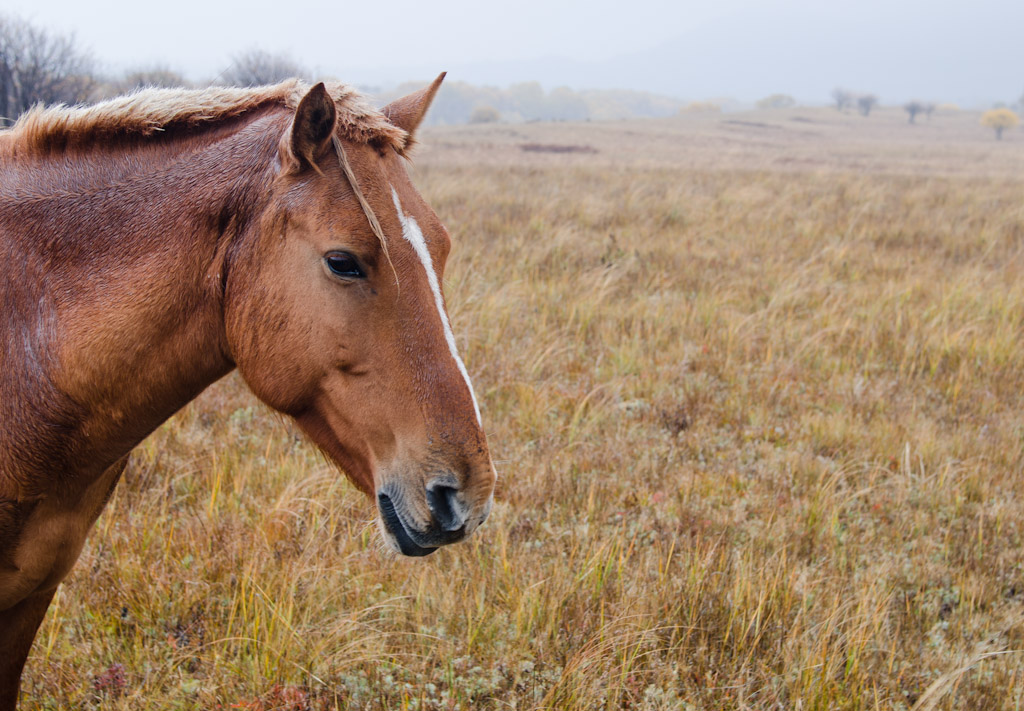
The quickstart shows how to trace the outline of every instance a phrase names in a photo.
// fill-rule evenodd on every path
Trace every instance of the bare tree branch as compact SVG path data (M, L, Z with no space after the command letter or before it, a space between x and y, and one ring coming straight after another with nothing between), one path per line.
M852 105L854 101L854 94L846 89L837 88L832 91L831 96L838 110L843 111Z
M913 124L917 115L920 113L925 112L926 108L924 102L913 100L904 105L904 110L908 113L909 119L909 123Z
M89 55L78 48L73 37L54 34L16 18L0 16L0 119L11 121L34 104L79 103L88 99L96 83L93 74L93 60Z
M256 86L276 83L293 77L308 78L310 73L287 56L272 53L259 49L253 49L234 57L232 66L222 75L222 79L225 84L244 87Z
M863 116L867 117L878 102L878 98L872 94L862 94L857 99L857 104L859 109Z

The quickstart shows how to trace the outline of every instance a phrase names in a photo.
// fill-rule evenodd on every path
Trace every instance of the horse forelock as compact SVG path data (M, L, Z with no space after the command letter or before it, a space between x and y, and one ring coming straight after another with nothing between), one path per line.
M32 153L46 153L70 147L97 146L120 139L158 137L172 132L202 129L275 105L294 110L310 86L293 79L274 85L250 88L214 87L203 89L145 89L88 106L35 106L20 117L13 126L0 132L10 149ZM326 86L338 109L337 131L340 136L350 141L384 147L390 146L403 155L411 145L411 139L406 131L390 123L384 114L373 106L355 89L342 83L332 83Z

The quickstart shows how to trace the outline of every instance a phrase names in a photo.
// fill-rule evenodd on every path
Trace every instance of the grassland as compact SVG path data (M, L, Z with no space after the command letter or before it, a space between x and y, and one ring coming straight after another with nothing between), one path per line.
M1024 419L1024 133L1016 131L997 144L969 115L938 116L913 128L895 111L864 119L821 110L615 124L455 127L430 131L415 166L416 180L457 240L446 283L455 330L478 391L500 479L493 516L470 541L421 560L400 559L382 552L367 502L282 420L255 402L235 375L217 384L144 443L42 627L23 683L25 709L704 709L1012 709L1024 702ZM590 146L596 153L525 153L526 143Z

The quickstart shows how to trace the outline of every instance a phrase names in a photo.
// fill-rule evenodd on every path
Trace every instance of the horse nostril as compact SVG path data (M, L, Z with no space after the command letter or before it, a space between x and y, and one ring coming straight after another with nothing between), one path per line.
M427 488L427 499L429 507L441 529L445 531L456 531L462 528L465 522L466 516L462 509L462 504L457 500L458 489L446 485L436 484Z

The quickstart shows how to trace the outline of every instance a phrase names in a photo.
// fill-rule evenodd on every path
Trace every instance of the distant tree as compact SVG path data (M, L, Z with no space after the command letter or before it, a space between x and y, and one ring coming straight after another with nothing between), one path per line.
M544 90L539 82L524 82L511 85L507 91L508 98L512 109L526 120L540 120L545 118L546 105Z
M500 121L500 114L496 108L485 105L476 107L471 114L469 118L469 123L493 123Z
M786 109L795 106L796 102L792 96L785 94L772 94L756 102L756 106L761 109Z
M1020 122L1017 114L1008 108L998 108L987 111L983 114L980 121L981 124L994 129L997 140L1001 140L1003 132L1006 129L1015 127Z
M434 124L454 124L467 123L475 106L486 105L497 106L490 96L480 94L476 87L464 82L454 81L450 82L446 81L442 86L426 117L427 122ZM421 89L426 83L419 81L402 84L380 98L385 102L395 99Z
M863 94L857 97L857 105L860 112L863 116L868 117L873 108L877 105L878 101L877 95L869 94Z
M831 96L836 106L837 110L844 111L852 105L854 101L854 94L846 89L837 88L832 91Z
M190 83L184 76L166 67L160 66L141 68L128 71L116 84L118 93L128 93L142 88L151 87L165 88L188 87Z
M923 112L929 120L936 109L936 104L933 102L927 102L923 104Z
M221 79L226 85L249 87L277 83L290 78L308 78L310 73L286 55L272 53L259 49L252 49L233 57L231 67L222 74Z
M916 100L913 100L904 105L904 110L908 113L909 119L909 123L913 124L917 115L925 111L925 103Z
M957 112L961 109L957 104L953 103L942 103L936 106L936 111L940 113L953 113Z
M547 98L547 114L544 118L553 120L572 121L581 121L589 119L589 110L585 101L576 93L567 87L557 87L550 92Z
M564 87L545 92L541 85L535 82L516 84L506 88L473 85L464 82L452 81L443 85L425 120L432 125L446 125L463 124L471 121L474 110L479 107L493 107L498 113L502 122L511 123L540 120L618 120L637 117L668 117L676 114L685 103L679 100L646 92L622 90L593 90L575 91ZM417 81L395 87L386 91L373 91L381 105L423 87L424 81Z
M53 34L14 17L0 17L0 120L12 121L34 104L80 103L88 99L96 83L93 74L94 66L91 57L77 46L73 36Z
M578 93L587 105L590 118L596 120L618 120L635 117L667 117L676 114L682 105L680 101L655 94L640 91L622 90L585 90Z

